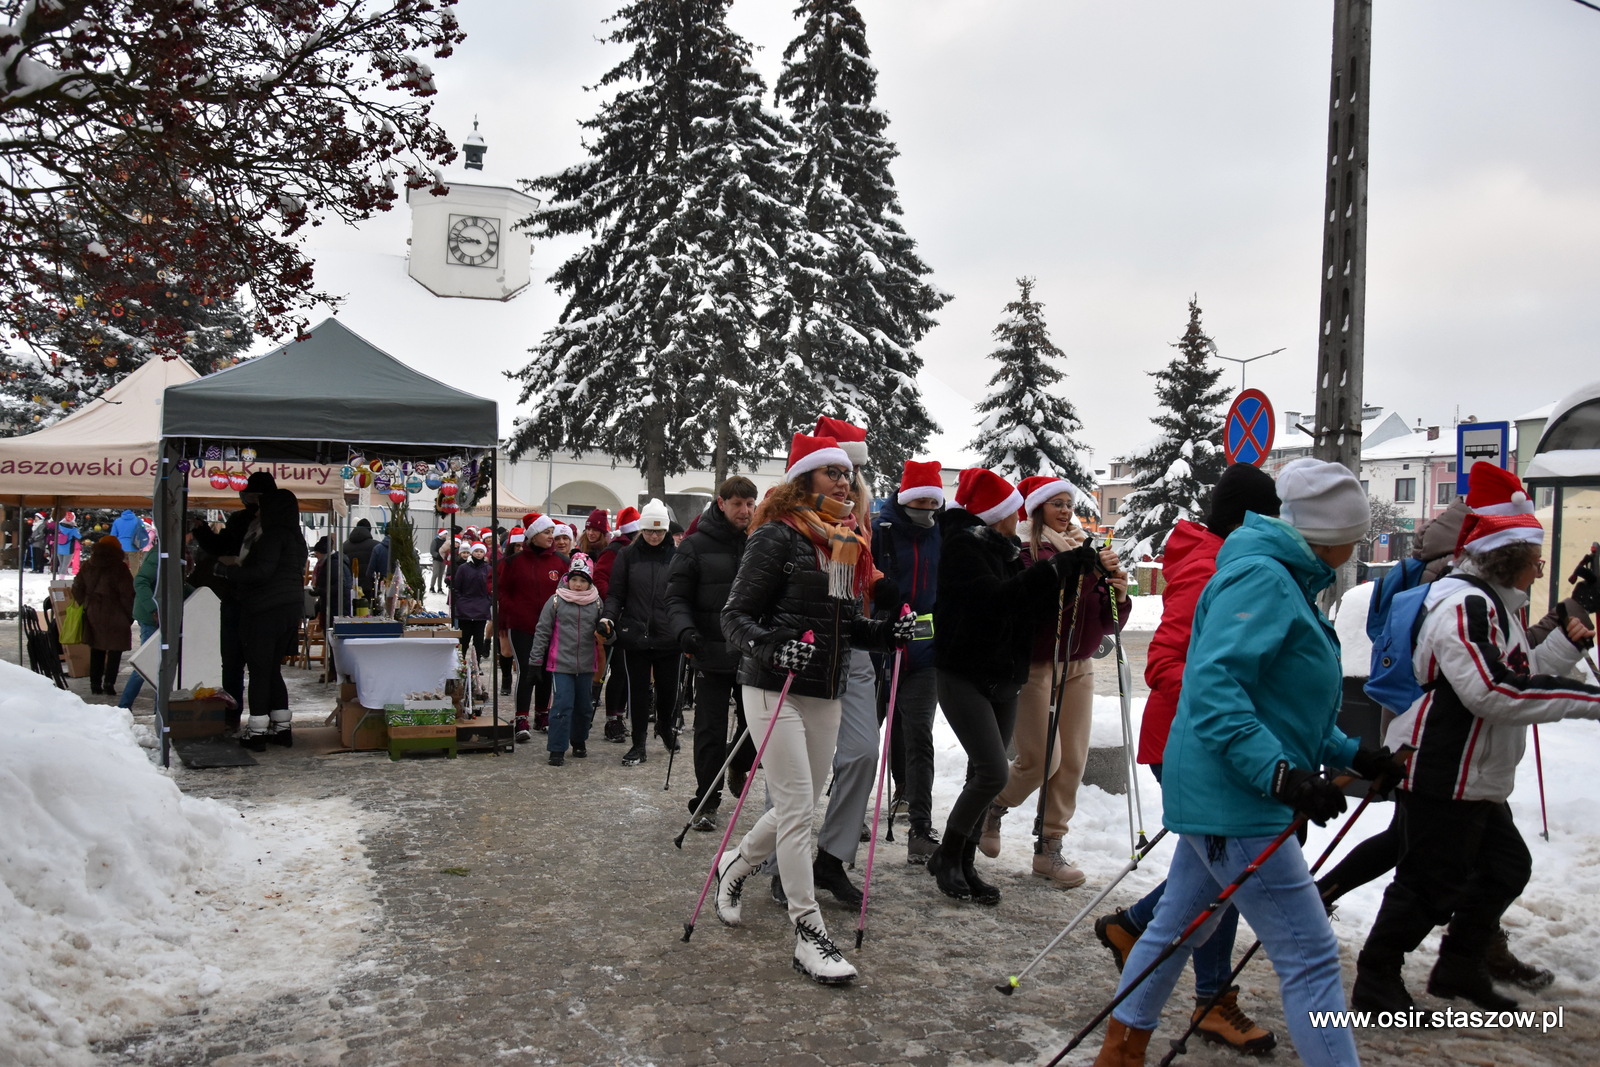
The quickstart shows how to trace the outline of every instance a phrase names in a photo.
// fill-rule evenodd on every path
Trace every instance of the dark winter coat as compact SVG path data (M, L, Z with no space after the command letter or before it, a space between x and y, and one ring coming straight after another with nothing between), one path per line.
M365 595L371 593L373 586L369 579L370 560L376 544L369 527L358 525L352 529L341 549L342 554L349 560L355 573L357 584Z
M325 619L331 616L349 615L352 611L354 594L350 566L341 553L333 553L326 556L315 565L312 578L316 612ZM328 603L333 591L330 587L334 573L338 575L337 579L340 601L334 612L329 612Z
M662 650L677 648L677 635L669 620L667 585L675 547L669 535L657 546L652 546L641 536L616 556L605 600L605 616L616 625L616 643L621 649Z
M872 547L873 563L898 587L899 604L875 603L876 614L893 619L899 616L901 604L908 604L917 615L933 612L938 592L938 571L942 540L939 522L926 529L910 521L903 506L892 500L881 510L875 526ZM922 670L934 666L934 640L918 639L908 646L905 663L906 670Z
M1071 638L1072 644L1067 657L1072 661L1087 659L1097 651L1103 638L1118 632L1126 625L1133 601L1125 595L1118 599L1114 616L1109 583L1102 583L1099 573L1079 575L1064 602L1064 611L1054 612L1035 633L1033 655L1034 663L1049 663L1056 653L1057 629L1062 643ZM1037 561L1033 556L1030 545L1024 544L1021 550L1022 560L1029 566L1046 562L1058 553L1049 543L1041 543Z
M593 580L602 599L608 598L611 575L620 553L631 544L633 538L627 535L622 535L612 540L595 559L593 571Z
M784 522L774 521L762 524L747 539L744 555L721 617L723 632L729 643L741 652L738 680L742 684L775 691L781 689L788 674L771 663L778 647L810 630L815 636L815 650L805 669L796 675L790 692L831 700L839 696L848 672L851 645L872 651L887 651L890 646L890 623L863 617L861 600L830 598L828 574L819 566L818 552L811 540Z
M473 560L458 566L451 578L452 605L458 618L473 621L485 621L490 619L492 602L492 571L487 561Z
M192 531L196 545L213 559L237 555L241 549L244 537L259 511L259 505L248 505L229 514L222 532L214 531L208 523L198 523ZM195 578L199 584L211 588L224 600L237 600L237 594L225 568L211 568L208 576Z
M501 565L495 590L498 597L500 628L530 634L535 632L543 606L554 593L567 569L567 558L552 548L539 549L525 543L524 548Z
M97 547L82 564L72 586L73 600L84 607L84 643L91 648L107 651L129 651L132 647L133 606L135 597L133 577L128 570L124 554L119 550L108 552Z
M45 518L40 518L32 525L29 535L29 541L37 549L42 549L46 544L48 539L53 532L53 523Z
M375 578L387 578L393 570L389 542L385 540L375 540L374 545L369 557L369 572Z
M1018 545L963 509L949 509L941 517L942 546L939 567L939 594L935 610L935 666L965 677L981 687L1004 683L1023 684L1028 678L1034 634L1041 622L1054 618L1058 580L1054 566L1025 567Z
M226 569L245 611L261 611L304 604L305 563L308 552L299 519L298 501L293 491L276 489L262 495L260 509L261 532L239 566Z
M692 630L698 633L702 646L694 655L695 666L701 671L731 673L737 670L740 657L738 651L729 647L722 632L721 617L745 548L746 534L731 525L714 501L697 520L697 530L686 535L673 558L667 586L667 602L674 639L681 642L685 633Z

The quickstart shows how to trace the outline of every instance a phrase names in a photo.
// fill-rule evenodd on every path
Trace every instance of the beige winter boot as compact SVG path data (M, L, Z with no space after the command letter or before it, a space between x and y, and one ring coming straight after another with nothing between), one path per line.
M996 804L991 804L986 814L979 841L979 850L990 859L998 857L1001 849L1001 820L1009 809Z
M1043 849L1033 856L1032 866L1033 874L1050 879L1061 888L1072 888L1083 885L1086 880L1085 873L1065 859L1061 852L1062 838L1058 836L1043 838Z

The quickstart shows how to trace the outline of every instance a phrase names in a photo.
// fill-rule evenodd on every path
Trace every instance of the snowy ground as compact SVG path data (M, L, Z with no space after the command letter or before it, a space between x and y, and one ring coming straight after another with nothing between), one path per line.
M330 981L376 915L359 831L374 820L341 798L265 803L243 809L184 795L172 778L153 767L126 712L83 700L10 663L0 663L0 718L8 727L7 743L0 747L0 809L6 813L7 847L0 854L0 922L8 946L0 958L0 1043L10 1063L61 1065L94 1062L87 1044L202 1008L212 1013L248 1010L281 990Z
M48 572L36 574L26 569L22 575L23 602L39 609L49 595L49 586L52 576ZM0 613L15 613L18 609L18 572L14 569L0 569ZM61 578L69 581L73 575L63 574Z

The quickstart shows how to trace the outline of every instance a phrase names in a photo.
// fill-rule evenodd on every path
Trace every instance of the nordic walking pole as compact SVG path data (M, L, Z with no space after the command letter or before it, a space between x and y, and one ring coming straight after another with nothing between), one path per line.
M1180 1037L1171 1042L1171 1048L1159 1062L1158 1067L1169 1067L1177 1057L1187 1051L1186 1043L1219 1000L1235 983L1245 967L1263 944L1258 938L1238 961L1225 984L1216 992L1194 1013L1187 1029ZM1373 799L1380 794L1375 783L1367 792L1358 806L1345 822L1308 872L1314 875L1329 858Z
M671 775L676 753L681 746L681 730L684 719L683 710L685 703L692 698L692 672L689 668L689 656L680 655L678 673L676 698L673 713L673 718L668 728L673 739L673 747L669 751L669 757L663 791L669 791Z
M1111 882L1107 885L1072 918L1060 932L1018 973L1009 977L1007 981L995 987L998 992L1010 997L1020 986L1020 982L1095 908L1104 900L1129 873L1138 867L1140 863L1169 832L1164 826L1154 837L1147 842L1135 853Z
M872 874L873 870L885 780L889 774L893 720L899 679L905 652L904 648L896 649L884 728L883 748L880 763L867 861L862 887L862 899L856 932L855 947L860 950L863 942ZM913 614L908 604L903 604L900 618Z
M1544 782L1542 768L1542 755L1539 734L1538 725L1534 723L1532 731L1536 761L1536 774L1539 790L1541 813L1543 827L1541 835L1546 842L1550 841Z
M718 774L715 789L708 789L674 841L675 846L681 850L684 841L695 820L699 818L714 793L720 791L726 780L726 775L733 759L749 735L748 724L740 732L728 753Z
M1275 854L1278 849L1306 823L1307 817L1303 814L1298 816L1266 846L1260 854L1251 861L1234 881L1225 886L1219 893L1159 954L1143 971L1090 1020L1045 1067L1054 1067L1089 1036L1103 1021L1219 910L1228 903L1235 892ZM1342 786L1353 780L1353 775L1334 779L1335 784Z
M1144 847L1146 839L1142 815L1142 800L1138 779L1137 749L1131 728L1131 672L1122 639L1123 621L1120 617L1117 589L1112 585L1109 571L1097 560L1097 565L1105 575L1111 607L1119 692L1119 699L1125 758L1129 783L1130 844L1134 852ZM1103 547L1110 548L1108 536Z
M1056 648L1052 669L1054 684L1050 712L1047 722L1047 733L1042 774L1033 829L1035 839L1034 855L1044 854L1044 825L1056 742L1070 663L1071 650L1075 641L1082 597L1082 579L1080 574L1072 579L1075 585L1072 614L1064 646L1061 637L1061 624L1065 611L1066 578L1062 579L1058 592L1058 614L1056 626Z
M683 942L688 942L692 936L698 916L717 872L717 867L731 837L732 831L755 777L755 771L760 763L797 672L791 668L787 675L752 766L732 812L728 819L717 851L689 921L684 924ZM798 640L810 646L815 642L814 632L808 630Z

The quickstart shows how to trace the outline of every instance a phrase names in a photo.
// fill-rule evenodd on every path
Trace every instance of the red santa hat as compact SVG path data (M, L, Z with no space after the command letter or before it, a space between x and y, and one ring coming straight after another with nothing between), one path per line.
M831 465L853 470L853 463L849 456L836 439L830 436L810 436L796 432L792 438L784 480L793 481L808 473Z
M852 464L857 467L865 465L868 460L866 429L842 420L824 416L819 418L813 434L818 437L832 437L851 460Z
M628 506L621 509L616 516L618 532L623 535L631 535L638 532L640 528L640 513L638 507Z
M992 524L1011 512L1018 510L1023 502L1022 496L1009 481L987 468L967 468L960 473L955 496L956 504L986 524Z
M514 526L508 532L508 543L524 543L526 530L520 526Z
M1483 554L1511 544L1529 544L1542 545L1544 538L1544 528L1532 514L1519 513L1506 515L1473 513L1466 517L1457 544L1458 551L1463 549L1475 555Z
M1482 515L1496 515L1533 514L1534 505L1516 474L1486 461L1478 461L1471 466L1468 475L1468 492L1465 503L1476 513Z
M475 555L481 553L487 556L488 548L483 542L479 541L471 544L470 552Z
M1023 517L1029 516L1046 502L1056 496L1065 494L1071 502L1075 503L1079 494L1077 487L1066 479L1051 475L1036 475L1024 479L1016 486L1023 499Z
M899 490L896 499L903 506L911 500L929 497L937 499L941 506L945 503L941 464L936 461L921 461L907 460L904 464Z
M544 531L553 529L555 522L549 517L536 512L530 512L523 516L523 523L525 538L530 539Z
M570 539L575 537L575 531L571 526L564 523L555 523L552 528L554 536L558 538L564 536Z

